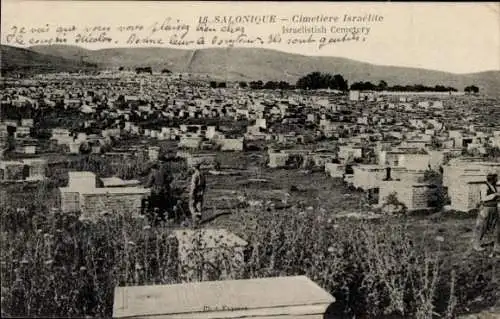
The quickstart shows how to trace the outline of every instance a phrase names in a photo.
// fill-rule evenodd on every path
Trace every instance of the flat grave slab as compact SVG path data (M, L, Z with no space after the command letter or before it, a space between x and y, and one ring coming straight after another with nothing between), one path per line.
M295 318L321 319L329 305L335 301L334 297L304 276L239 280L214 281L167 285L115 287L113 314L113 318L188 318L192 319L201 318Z

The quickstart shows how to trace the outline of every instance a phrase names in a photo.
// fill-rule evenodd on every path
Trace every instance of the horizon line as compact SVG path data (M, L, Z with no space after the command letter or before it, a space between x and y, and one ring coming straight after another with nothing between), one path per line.
M52 44L25 46L19 46L8 44L0 43L1 46L11 47L28 50L39 54L43 54L55 57L63 57L51 54L36 52L30 48L43 47L74 47L89 51L95 51L119 49L165 49L181 51L189 51L208 50L213 49L218 50L241 49L252 49L272 51L278 52L290 55L315 58L332 58L343 59L375 66L386 67L393 67L411 69L429 71L458 75L470 75L491 72L500 72L500 69L490 69L463 73L434 69L424 67L408 66L401 65L381 64L375 63L344 57L329 55L312 55L290 52L273 48L251 47L228 47L224 48L218 47L190 48L177 48L161 46L139 47L118 46L114 47L98 48L95 49L83 47L75 44Z

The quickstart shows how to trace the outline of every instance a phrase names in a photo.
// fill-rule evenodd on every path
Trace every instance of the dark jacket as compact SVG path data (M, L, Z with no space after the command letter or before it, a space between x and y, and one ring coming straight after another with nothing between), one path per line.
M147 188L151 188L152 192L157 194L160 193L164 193L170 191L170 187L171 179L169 175L165 170L160 168L161 169L152 169L149 175L146 185Z

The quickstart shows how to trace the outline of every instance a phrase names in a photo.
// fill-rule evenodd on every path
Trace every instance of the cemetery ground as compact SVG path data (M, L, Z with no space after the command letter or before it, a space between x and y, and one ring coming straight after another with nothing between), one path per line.
M450 213L437 216L421 215L387 216L371 219L338 217L350 212L359 217L374 210L366 204L365 194L345 188L341 181L330 178L325 173L297 170L272 170L257 164L262 153L225 155L220 167L222 175L208 175L206 212L220 216L204 223L204 227L224 228L240 236L249 243L247 257L243 265L230 271L229 278L250 278L305 274L337 298L337 312L347 317L366 318L453 318L461 314L478 312L498 305L500 286L500 267L498 259L488 257L488 253L474 253L469 250L475 216ZM79 220L77 214L59 214L48 210L57 204L57 174L52 174L52 180L40 185L11 185L2 189L1 258L2 316L34 316L111 317L114 287L121 285L165 284L181 282L176 251L170 240L171 227L150 227L144 218L135 218L124 214L108 216L99 221ZM128 163L129 167L118 169L95 163L86 163L88 169L99 172L128 174L128 170L142 171L141 163ZM221 279L222 256L220 265L215 265L204 280ZM182 169L173 164L179 186L185 183L187 176ZM25 213L8 207L27 206ZM195 268L205 268L203 261L196 260Z

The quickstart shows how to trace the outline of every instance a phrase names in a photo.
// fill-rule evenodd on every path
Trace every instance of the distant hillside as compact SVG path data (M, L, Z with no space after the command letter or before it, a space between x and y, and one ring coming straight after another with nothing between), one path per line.
M68 60L85 61L89 63L94 63L102 67L121 67L132 68L138 66L150 66L157 71L166 68L176 72L206 73L217 79L238 80L283 80L293 83L300 77L312 71L317 71L342 74L351 83L359 81L366 81L377 82L384 79L389 85L397 85L422 84L428 86L440 84L454 87L461 90L466 86L474 84L487 94L500 95L500 71L492 71L470 74L458 74L422 69L391 66L383 66L366 63L344 58L308 56L287 53L268 49L250 48L205 49L197 50L184 50L165 48L124 48L93 50L88 50L74 46L34 46L29 49L42 54L61 57Z
M69 59L61 58L61 56L55 56L48 54L44 54L21 48L2 45L0 47L0 67L2 75L7 75L15 73L29 74L49 72L75 72L81 70L88 70L95 69L96 66L92 65L91 63L83 62L77 59Z

